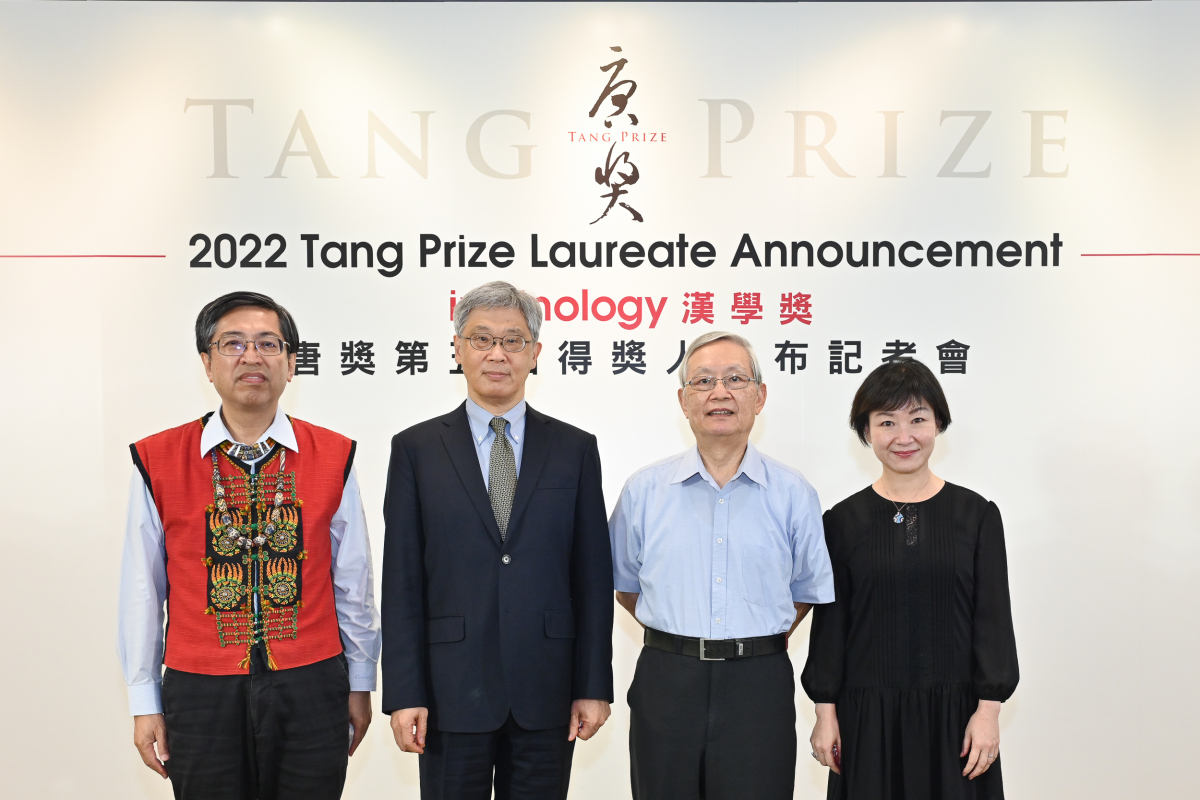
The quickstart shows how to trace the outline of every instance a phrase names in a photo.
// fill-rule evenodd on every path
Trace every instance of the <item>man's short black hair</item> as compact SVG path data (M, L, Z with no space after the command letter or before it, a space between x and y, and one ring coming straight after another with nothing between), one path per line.
M248 306L262 308L277 313L281 334L287 345L289 354L297 353L299 338L296 322L288 311L271 298L265 295L253 292L240 291L224 295L210 302L202 309L197 318L195 328L197 350L202 354L209 352L210 344L215 333L217 324L221 318L235 309Z
M870 373L856 392L850 414L850 424L864 445L868 444L866 436L870 414L876 411L897 411L912 403L922 403L930 409L934 416L939 433L944 432L951 423L951 416L943 390L933 372L922 363L913 359L900 359L883 364Z

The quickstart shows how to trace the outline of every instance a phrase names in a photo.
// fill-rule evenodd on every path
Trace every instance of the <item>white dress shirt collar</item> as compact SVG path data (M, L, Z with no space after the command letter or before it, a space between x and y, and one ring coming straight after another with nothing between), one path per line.
M697 446L693 445L683 456L679 463L675 473L671 479L670 483L681 483L698 474L707 482L715 487L716 483L704 465ZM747 442L747 448L739 467L730 482L737 479L740 475L745 474L749 479L762 486L767 485L767 477L761 454L751 442Z
M202 433L200 444L200 454L202 458L207 456L213 448L225 441L235 441L224 422L221 413L221 407L210 417ZM279 444L294 452L298 452L298 444L291 422L281 408L277 408L275 416L270 426L257 441L260 442L270 438ZM256 442L240 444L256 444Z

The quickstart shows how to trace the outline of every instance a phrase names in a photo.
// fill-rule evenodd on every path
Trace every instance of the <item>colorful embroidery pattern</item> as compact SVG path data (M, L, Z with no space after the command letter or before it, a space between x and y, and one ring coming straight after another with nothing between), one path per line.
M295 507L282 506L272 511L273 521L264 529L269 547L277 553L285 553L295 549L298 541L299 513ZM278 511L278 517L274 516Z
M266 566L267 584L265 595L274 606L286 606L296 600L298 593L297 577L298 573L298 563L292 559L280 558L269 561Z
M228 508L223 512L215 508L208 514L208 526L210 537L210 546L221 556L234 556L241 552L235 538L228 533L229 529L240 530L245 526L248 520L244 519L241 511L236 508L232 509Z
M248 668L252 648L259 642L265 643L269 668L276 668L269 642L298 636L298 611L302 606L302 561L307 555L303 549L302 502L296 495L296 473L286 471L286 451L276 444L267 458L258 464L254 474L220 447L213 449L214 504L205 510L206 554L204 561L208 577L208 597L212 605L205 611L214 615L219 646L246 647L239 667Z
M236 564L218 564L212 567L210 578L210 599L214 607L223 611L229 611L239 606L246 595L246 588L243 582L243 570L241 566Z
M217 613L216 621L218 636L221 646L244 646L248 648L257 641L254 637L255 623L253 614L242 612ZM296 608L293 606L276 610L271 610L260 616L259 629L265 632L264 640L296 639L298 623Z

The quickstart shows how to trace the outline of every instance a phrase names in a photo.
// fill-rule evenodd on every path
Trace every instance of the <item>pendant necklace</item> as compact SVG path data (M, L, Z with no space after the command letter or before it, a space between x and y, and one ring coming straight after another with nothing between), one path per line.
M248 550L255 545L260 546L266 542L266 535L247 536L245 531L238 527L225 499L226 491L221 482L217 456L217 447L212 452L214 502L225 537L224 543L227 549L242 548ZM276 443L269 438L254 445L245 445L231 442L228 447L222 447L231 457L246 461L251 461L259 459L266 455ZM283 498L281 493L277 490L271 523L278 522L279 514L278 506L282 503ZM275 525L269 523L265 532L269 537L274 531ZM280 457L280 475L283 474L285 451Z
M890 498L890 496L884 495L893 504L896 509L896 515L892 518L893 522L899 524L904 522L905 518L903 513L903 509L910 505L912 501L906 502L900 505ZM930 477L918 492L918 497L922 491L923 492L928 485L932 477L932 474Z

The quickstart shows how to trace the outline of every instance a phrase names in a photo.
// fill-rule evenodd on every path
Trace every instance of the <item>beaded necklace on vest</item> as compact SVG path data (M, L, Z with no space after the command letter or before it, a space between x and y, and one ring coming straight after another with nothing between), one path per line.
M212 450L214 507L210 507L211 554L203 562L211 569L209 598L212 604L205 612L215 614L220 645L245 645L247 654L238 667L248 668L253 646L261 641L265 645L269 669L277 669L269 641L296 637L298 609L304 605L300 598L300 561L306 557L300 539L298 506L303 502L295 497L295 476L286 474L286 449L280 448L278 470L266 475L261 468L242 478L243 486L231 485L229 496L219 471L218 449L243 462L255 461L269 454L277 444L270 438L254 445L225 442ZM274 482L273 497L267 497L266 482ZM289 494L293 503L284 506Z

